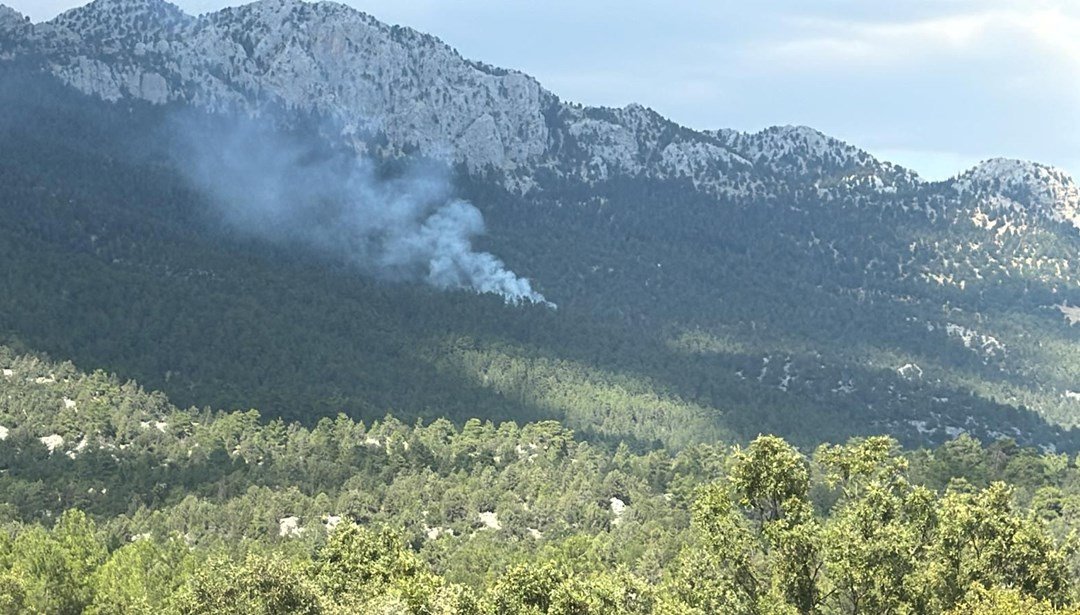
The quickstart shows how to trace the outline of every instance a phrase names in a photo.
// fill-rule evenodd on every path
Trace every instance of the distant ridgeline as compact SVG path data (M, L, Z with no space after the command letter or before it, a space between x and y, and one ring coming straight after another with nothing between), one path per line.
M1080 194L1061 170L1023 161L990 160L950 181L936 183L806 127L773 127L754 134L684 128L639 105L610 110L566 103L526 75L469 61L432 36L386 24L339 4L272 0L192 18L162 0L101 0L33 25L13 11L0 9L0 181L0 338L137 379L183 404L246 407L310 424L325 416L468 419L560 420L581 434L642 449L777 433L803 445L887 431L906 444L938 444L963 433L1075 451L1080 402L1080 329L1072 325L1080 297L1075 263L1080 242Z
M579 433L641 450L777 433L802 446L885 432L908 444L937 444L965 432L989 442L1003 436L1069 451L1079 450L1073 427L1080 406L1077 329L1067 318L1079 303L1068 259L1076 254L1077 236L1072 227L1016 212L991 215L975 197L949 200L947 185L919 184L898 204L893 193L851 192L851 200L814 199L786 178L784 192L749 201L704 193L685 181L621 174L599 182L543 175L542 187L521 195L486 173L460 167L442 188L482 209L487 234L474 236L475 252L497 256L560 309L530 302L508 305L497 295L388 278L309 238L256 235L225 222L220 204L175 160L187 147L174 136L178 113L189 130L207 132L236 123L227 116L200 115L181 104L109 103L85 96L36 71L1 62L0 157L0 339L138 379L186 406L249 407L309 425L340 412L366 421L391 413L404 419L559 420ZM320 161L347 161L352 154L310 136L325 121L295 111L278 136ZM373 174L391 184L423 163L391 156L373 159ZM339 215L331 202L314 215Z
M408 425L390 417L366 425L339 415L311 426L261 420L258 413L177 409L163 396L101 372L90 374L0 346L0 610L15 613L613 613L1062 613L1074 601L1080 558L1071 538L1080 506L1080 468L1065 454L1048 454L1004 440L985 447L966 434L933 450L902 451L890 437L871 437L803 453L778 437L760 436L744 448L696 443L678 452L637 452L590 443L556 422L496 424L473 420L458 428L444 419Z

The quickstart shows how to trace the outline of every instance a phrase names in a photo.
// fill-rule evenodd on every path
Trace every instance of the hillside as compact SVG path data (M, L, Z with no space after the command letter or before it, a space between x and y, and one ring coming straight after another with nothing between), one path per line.
M5 12L0 33L6 87L0 240L5 258L0 326L4 341L137 378L186 406L246 407L311 424L322 416L468 419L561 420L578 432L643 449L778 433L804 445L888 431L907 444L938 444L963 432L1075 450L1080 405L1077 330L1066 317L1077 303L1077 189L1067 174L1035 163L991 160L949 182L935 183L806 127L775 127L754 134L683 128L644 108L600 109L563 102L526 75L466 60L437 39L334 4L268 0L195 18L160 0L100 0L37 25ZM466 199L482 217L454 230L475 255L486 255L559 309L532 303L506 305L468 275L440 285L431 258L389 274L383 231L345 225L364 242L323 241L323 231L341 228L340 190L299 192L319 204L308 217L288 208L269 233L221 205L262 193L244 181L252 161L213 160L211 182L188 169L192 133L200 151L253 151L255 164L278 165L262 144L295 144L298 159L330 160L318 170L368 159L378 183L411 186L414 167L441 168L438 197ZM235 124L254 114L259 139L234 144ZM411 242L442 218L419 218ZM307 162L284 175L303 177Z
M0 5L0 613L187 615L399 615L862 615L1077 615L1080 598L1080 301L1080 188L1066 172L1036 162L994 158L938 183L806 126L774 126L755 132L681 126L646 107L598 108L565 101L526 74L468 59L436 38L329 1L264 0L195 17L162 0L97 0L40 24Z
M771 613L784 605L799 612L850 613L915 607L929 613L983 613L975 605L1017 602L1047 615L1073 599L1078 558L1067 539L1078 509L1080 469L1064 455L1047 454L1003 440L987 447L964 435L932 451L901 451L891 438L875 437L803 453L776 437L760 437L745 448L695 444L678 453L607 450L554 422L526 424L468 421L460 428L443 419L411 426L389 417L364 425L342 416L323 419L310 428L245 412L180 410L161 395L102 372L84 373L72 365L0 348L0 607L9 612L92 613L561 613Z

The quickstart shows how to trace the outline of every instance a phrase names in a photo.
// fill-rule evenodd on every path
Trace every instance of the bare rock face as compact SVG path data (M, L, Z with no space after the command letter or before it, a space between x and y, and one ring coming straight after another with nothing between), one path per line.
M28 18L8 7L0 5L0 61L12 59L27 48L27 43L33 36L34 26L30 23Z
M958 177L953 183L954 189L961 195L970 194L1002 211L1027 212L1057 222L1068 223L1080 230L1080 193L1073 178L1063 170L1038 163L1013 159L997 158L985 161Z
M252 108L268 100L293 108L330 114L355 129L383 133L399 148L416 148L425 155L465 162L474 167L514 168L542 155L547 147L547 131L542 109L556 100L534 80L517 72L495 70L465 61L452 49L436 39L405 28L389 27L362 13L337 4L310 4L295 0L266 0L196 18L161 0L97 0L36 28L35 36L49 53L51 71L74 87L109 100L136 98L160 104L178 99L211 109Z
M51 434L47 436L40 437L39 440L48 450L50 454L51 454L61 447L62 447L65 441L63 437L58 434Z
M306 529L300 526L300 519L295 516L290 516L279 519L279 537L287 538L292 537L297 537L303 534Z
M33 29L27 18L13 9L0 5L0 33L15 35L21 34Z
M744 144L764 160L776 161L794 139L782 133L766 137L723 131L709 134L680 127L638 104L619 109L592 109L564 103L529 76L467 60L438 39L407 28L387 25L344 5L293 0L265 0L195 18L163 0L97 0L43 24L29 25L19 15L0 15L1 28L24 28L11 36L45 54L49 70L75 88L108 100L137 99L159 104L178 100L211 110L240 109L251 111L268 102L337 118L348 134L382 134L390 144L390 154L415 150L428 157L463 163L473 171L491 169L506 173L508 182L525 190L533 183L527 178L540 166L557 175L595 183L617 175L688 179L699 189L734 197L761 193L759 173L777 174L775 166L755 166L752 158L736 151ZM867 154L846 146L857 154L866 166L877 163ZM800 142L828 139L803 135Z
M931 210L902 197L930 186L914 173L805 126L776 126L752 134L731 130L698 131L677 125L639 104L617 109L585 107L563 102L528 75L467 60L437 38L402 27L388 25L342 4L293 0L263 0L194 18L164 0L96 0L45 23L31 24L14 10L0 6L0 60L30 53L45 58L46 69L81 91L114 101L131 99L160 104L179 101L209 110L238 110L256 114L267 103L335 119L342 141L360 150L376 147L381 155L398 156L413 153L466 166L471 172L497 171L508 189L525 192L535 187L538 175L592 183L627 177L690 182L693 189L716 196L745 201L809 196L819 201L876 204L896 200L902 207ZM1080 226L1080 202L1074 182L1062 171L1033 163L996 159L970 170L950 185L932 187L957 202L974 197L990 208L1015 206L1048 219Z

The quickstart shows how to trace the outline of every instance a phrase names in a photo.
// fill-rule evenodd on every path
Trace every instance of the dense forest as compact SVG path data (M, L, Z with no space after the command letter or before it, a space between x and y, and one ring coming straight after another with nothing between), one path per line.
M367 425L340 415L309 426L261 418L257 411L180 410L161 395L101 372L86 375L72 365L0 349L0 612L95 613L1059 613L1078 600L1080 558L1073 529L1080 513L1080 468L1072 457L1021 447L1007 438L985 446L966 434L937 448L905 451L892 438L876 436L804 451L775 436L759 436L744 446L704 444L639 453L590 441L555 422L527 423L469 421L459 427L443 419L409 425L388 417Z
M535 305L505 306L498 296L379 280L338 259L252 238L216 224L209 197L176 170L173 121L181 106L104 102L77 93L46 76L5 62L0 93L0 216L0 341L20 350L40 351L136 379L184 406L257 407L266 415L311 424L340 412L367 422L390 413L404 420L557 420L578 433L643 450L775 433L800 446L888 432L907 445L938 444L963 431L988 441L1004 435L1069 452L1080 448L1073 424L1077 402L1067 388L1077 382L1076 335L1052 304L1067 299L1065 279L1045 281L1043 271L992 273L988 264L964 292L911 278L899 279L866 263L903 253L908 269L933 268L934 244L975 242L980 229L942 228L888 204L810 203L798 192L748 204L723 202L676 183L618 176L591 186L550 178L535 195L514 195L486 176L457 171L455 189L482 209L489 231L477 247L491 250L559 305L558 311ZM1029 238L991 247L1001 263L1034 250L1048 259L1069 258L1076 248L1048 230L1032 227ZM285 112L288 133L301 141L325 120ZM809 226L820 241L840 246L850 259L836 261L822 243L809 249L794 237ZM194 124L209 133L225 132L229 117L194 115ZM380 161L380 173L392 178L406 161ZM310 146L314 156L334 147L316 139ZM794 207L813 219L790 215Z

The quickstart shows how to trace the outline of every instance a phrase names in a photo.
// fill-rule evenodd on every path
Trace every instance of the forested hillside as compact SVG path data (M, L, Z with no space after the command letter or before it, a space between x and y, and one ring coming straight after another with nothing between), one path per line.
M7 344L50 353L125 375L165 391L180 404L233 408L258 407L264 414L310 423L339 412L367 421L390 412L405 419L559 420L581 433L642 449L777 433L803 445L887 431L907 443L941 442L964 430L989 440L1005 433L1022 441L1075 449L1073 410L1075 335L1037 282L1002 276L1010 290L951 291L911 280L886 292L865 276L793 251L789 235L806 222L777 214L787 204L728 205L670 184L627 178L587 187L566 184L524 199L460 169L455 189L483 210L489 230L481 242L560 305L557 311L533 304L508 306L495 296L378 280L340 259L251 237L217 223L212 199L176 169L175 108L140 103L110 104L85 97L36 72L5 64L3 93L0 250L7 265L0 275L0 335ZM902 226L880 214L841 209L824 214L815 232L866 239L866 258L885 249L872 235ZM314 118L301 114L289 121L289 133L319 155L336 155L332 147L309 137ZM232 121L225 116L198 116L187 125L209 132ZM408 160L388 159L379 172L392 178ZM993 324L997 338L980 332ZM1056 250L1049 239L1038 250Z
M1065 172L1038 163L995 158L938 183L807 127L778 126L751 133L683 127L638 104L612 110L565 102L527 75L466 59L437 39L333 3L267 0L193 17L162 0L97 0L39 25L0 5L0 613L229 613L602 614L1080 614L1080 275L1080 188Z
M1069 455L1039 453L1004 439L986 447L965 435L934 450L902 451L891 437L874 437L800 451L777 437L760 436L745 447L706 444L640 453L587 440L557 423L468 422L459 428L442 419L411 426L389 417L365 425L342 416L323 419L309 428L244 412L184 411L133 383L0 347L0 611L63 613L774 613L999 612L1050 613L1075 601L1080 560L1072 531L1080 506L1080 469Z

